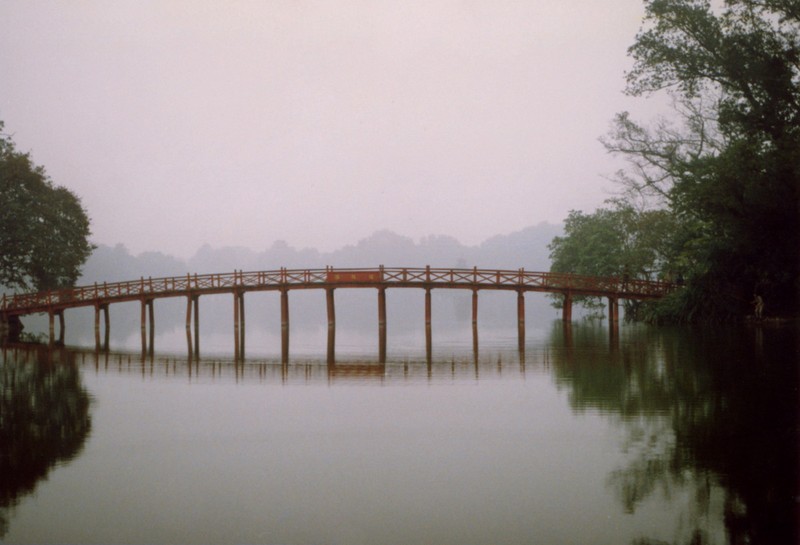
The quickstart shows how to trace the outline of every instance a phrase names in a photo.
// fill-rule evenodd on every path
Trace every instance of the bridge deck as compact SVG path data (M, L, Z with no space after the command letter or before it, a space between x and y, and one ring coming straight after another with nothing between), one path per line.
M0 306L0 315L6 317L45 312L51 313L77 307L106 305L111 303L129 301L147 301L159 298L256 291L305 289L366 288L402 288L500 290L544 292L643 300L661 298L676 288L673 283L612 277L595 277L565 273L537 272L518 270L431 268L381 268L363 268L285 269L250 272L236 271L231 273L176 276L97 284L60 290L3 296Z

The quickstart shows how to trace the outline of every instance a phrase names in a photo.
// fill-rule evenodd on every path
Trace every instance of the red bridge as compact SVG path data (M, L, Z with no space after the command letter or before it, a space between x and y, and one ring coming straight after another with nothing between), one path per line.
M660 298L677 288L673 283L613 277L595 277L561 273L509 270L422 268L392 268L350 269L337 268L243 272L152 278L92 285L52 291L4 296L0 305L0 321L6 324L18 322L21 316L37 313L48 313L50 320L50 340L54 340L54 318L59 317L61 341L64 333L64 311L73 307L95 307L95 335L98 347L100 343L100 313L104 314L106 345L109 331L108 306L113 302L141 301L141 324L143 353L147 348L147 317L150 323L149 336L152 351L154 313L153 302L157 298L187 297L186 325L187 335L191 335L193 309L196 351L199 323L198 300L201 295L228 293L234 295L234 312L235 352L237 358L244 353L244 294L253 291L280 291L282 332L284 353L288 353L289 313L288 291L298 289L325 289L326 293L329 333L329 351L335 325L334 290L340 288L373 288L378 290L378 315L381 355L385 354L386 320L385 290L389 288L421 288L425 290L425 310L427 341L430 346L431 312L431 289L467 289L473 291L472 319L473 329L477 327L478 291L483 290L505 290L518 292L518 318L520 343L524 343L524 292L560 293L564 296L562 316L565 323L571 322L572 298L577 295L608 297L610 324L618 323L618 299L650 300Z

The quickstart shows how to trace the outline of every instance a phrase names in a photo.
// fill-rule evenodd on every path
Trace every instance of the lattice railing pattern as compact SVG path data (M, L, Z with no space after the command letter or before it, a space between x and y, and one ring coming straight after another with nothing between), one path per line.
M129 300L232 291L236 290L283 289L319 287L431 287L481 289L503 289L529 291L571 292L577 295L584 294L636 299L659 298L676 289L676 285L668 282L633 279L628 280L617 277L596 277L562 273L515 270L432 268L393 268L381 266L377 268L363 268L285 269L249 272L237 271L221 274L196 274L159 278L141 278L137 280L89 285L59 290L2 296L0 312L7 314L25 314L53 309L86 306Z

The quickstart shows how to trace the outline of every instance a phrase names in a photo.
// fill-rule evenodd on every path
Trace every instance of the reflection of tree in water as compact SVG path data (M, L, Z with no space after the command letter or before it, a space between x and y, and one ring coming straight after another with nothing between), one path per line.
M0 537L4 536L8 528L8 513L18 502L20 497L33 491L38 481L44 478L55 464L72 459L79 453L90 431L91 421L89 412L90 398L83 386L76 366L70 362L53 361L45 346L27 350L15 349L5 350L0 375L0 464ZM69 357L66 351L60 351L57 356Z
M700 524L710 507L715 489L723 488L722 508L728 543L797 543L795 496L797 492L797 343L792 328L758 331L737 329L693 330L642 329L622 338L618 348L597 351L597 346L609 346L607 330L589 325L575 326L568 341L559 327L552 333L554 375L557 385L569 388L570 401L575 411L598 410L619 420L628 437L624 446L630 460L626 466L612 473L608 480L627 512L633 512L646 499L658 493L668 498L677 490L693 487L692 528L680 541L696 544L717 542L722 536L708 535ZM637 544L657 543L643 538Z

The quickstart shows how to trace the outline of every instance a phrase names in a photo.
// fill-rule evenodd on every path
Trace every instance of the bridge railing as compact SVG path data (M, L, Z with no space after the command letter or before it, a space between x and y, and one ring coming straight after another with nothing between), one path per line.
M573 290L580 293L613 294L634 298L663 296L674 289L676 285L666 282L633 279L627 280L616 277L592 277L568 273L536 272L520 270L502 270L443 268L380 268L280 269L276 270L214 274L197 274L106 283L43 292L3 295L0 305L0 312L28 311L37 312L51 308L89 305L120 300L221 291L237 288L258 288L326 285L338 282L368 285L429 285L433 287L461 287L519 289L555 292Z

